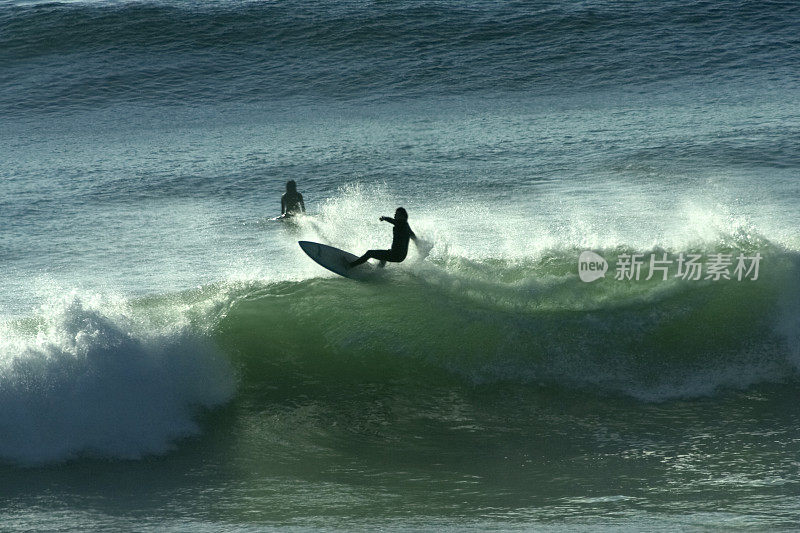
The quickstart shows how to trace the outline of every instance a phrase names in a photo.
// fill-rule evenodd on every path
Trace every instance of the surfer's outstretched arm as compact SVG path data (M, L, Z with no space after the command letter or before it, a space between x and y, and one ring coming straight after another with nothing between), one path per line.
M299 203L301 210L302 213L305 213L306 211L302 195L298 193L299 199Z
M394 219L390 217L383 216L378 219L381 221L383 221L391 223L393 225L395 225L395 219Z
M281 198L281 215L284 215L286 212L286 203L285 198L283 195Z

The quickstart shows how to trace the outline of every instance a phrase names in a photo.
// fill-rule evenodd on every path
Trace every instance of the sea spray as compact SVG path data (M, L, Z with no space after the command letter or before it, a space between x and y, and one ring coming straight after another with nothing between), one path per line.
M198 434L197 409L219 405L231 399L235 388L234 374L231 367L209 340L183 322L155 328L124 303L73 291L45 303L33 320L4 325L0 341L0 456L5 461L30 464L58 461L85 455L130 459L167 452L177 438Z

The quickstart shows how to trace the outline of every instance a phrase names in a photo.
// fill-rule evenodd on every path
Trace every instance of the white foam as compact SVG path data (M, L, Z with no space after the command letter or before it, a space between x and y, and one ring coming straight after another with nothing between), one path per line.
M71 292L44 304L36 317L37 324L3 324L0 330L0 459L27 464L60 461L84 455L120 458L137 458L149 454L161 454L171 449L176 439L198 433L197 408L219 405L232 397L235 386L234 374L229 364L206 339L191 330L187 322L155 328L121 301Z

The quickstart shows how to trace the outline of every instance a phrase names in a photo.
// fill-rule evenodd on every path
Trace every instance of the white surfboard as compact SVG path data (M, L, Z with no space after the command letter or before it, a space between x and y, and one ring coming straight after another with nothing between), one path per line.
M357 256L343 250L324 244L308 241L297 241L303 251L316 262L323 267L341 276L353 279L362 279L374 270L373 266L366 263L352 268L347 268L347 263L356 260Z

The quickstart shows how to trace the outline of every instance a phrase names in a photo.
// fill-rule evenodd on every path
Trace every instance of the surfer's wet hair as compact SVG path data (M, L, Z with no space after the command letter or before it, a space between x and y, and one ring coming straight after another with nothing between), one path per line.
M289 180L286 184L286 190L290 192L296 191L296 184L295 180Z
M408 218L408 214L406 210L402 207L398 207L395 213L395 217L400 219L407 220Z

